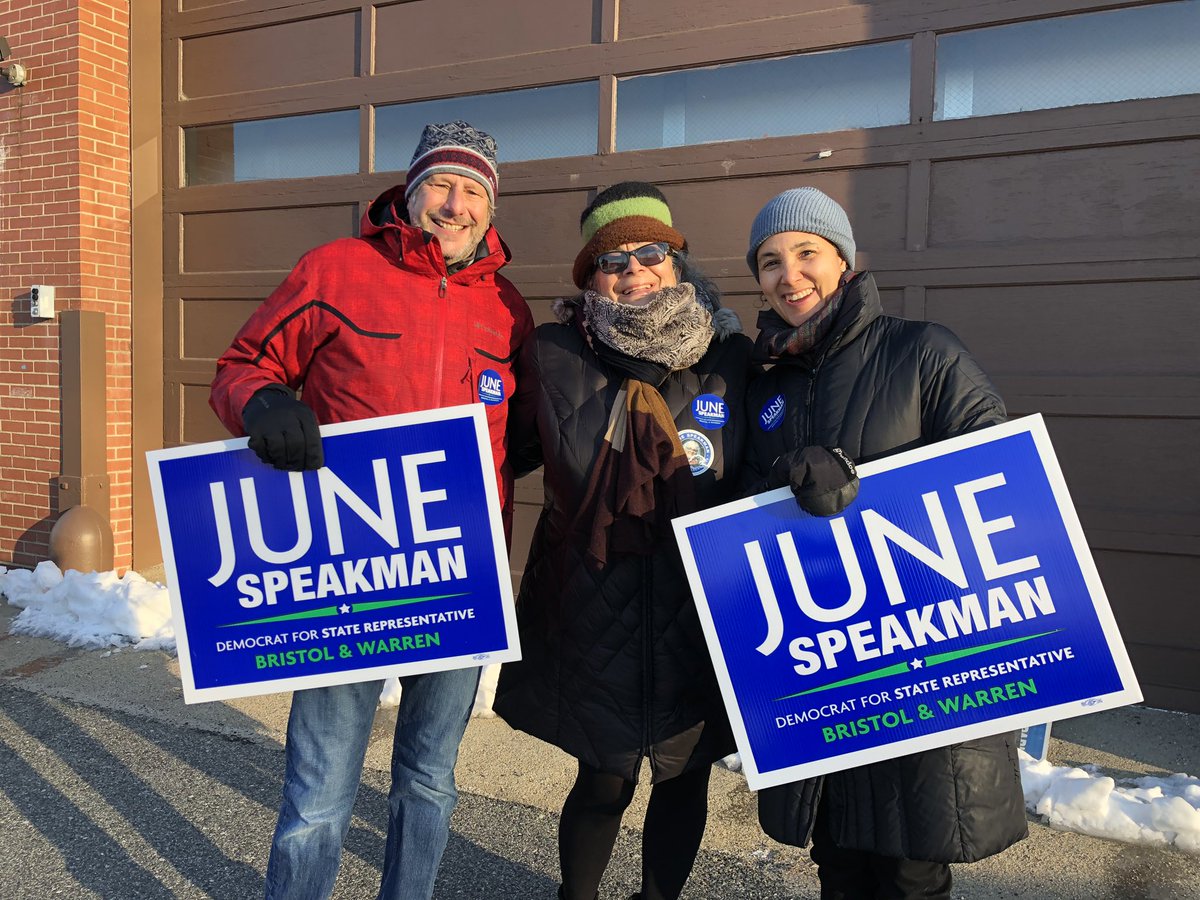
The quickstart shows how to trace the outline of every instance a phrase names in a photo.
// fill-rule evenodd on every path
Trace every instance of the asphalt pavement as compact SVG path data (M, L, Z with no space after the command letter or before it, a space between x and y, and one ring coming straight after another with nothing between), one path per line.
M0 898L247 898L259 896L282 777L287 695L187 706L182 701L176 660L162 652L77 651L48 640L7 634L14 607L0 607L0 822L4 847L0 857ZM457 772L461 795L434 900L552 900L557 887L556 817L575 770L571 758L492 719L475 719L467 731ZM1167 848L1134 845L1058 831L1031 820L1029 839L984 863L955 867L956 898L1046 898L1050 900L1200 900L1200 858ZM816 875L805 851L772 843L756 827L754 798L739 775L717 768L712 782L710 823L700 857L684 896L690 900L781 900L818 897ZM1200 717L1134 707L1055 724L1050 760L1059 764L1093 764L1116 776L1200 771ZM384 709L379 715L334 897L346 900L375 897L386 829L387 762L395 712ZM643 785L630 809L601 896L607 900L626 900L638 887L640 823L648 788Z

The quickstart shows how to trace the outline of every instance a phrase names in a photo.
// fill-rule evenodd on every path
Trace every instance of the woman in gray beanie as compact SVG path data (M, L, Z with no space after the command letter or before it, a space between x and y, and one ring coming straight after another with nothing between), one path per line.
M494 708L510 725L559 747L579 760L576 781L566 799L559 824L560 900L594 900L645 761L653 784L643 826L641 900L675 900L688 877L705 829L709 775L713 762L734 751L733 740L670 524L672 517L734 499L745 434L743 406L751 344L732 311L721 307L717 290L688 263L686 238L674 227L666 198L651 184L624 181L601 192L580 216L583 242L572 271L579 296L554 305L558 323L540 325L522 347L510 416L509 456L519 474L542 465L545 503L534 533L517 601L522 660L502 667Z
M749 424L746 466L755 491L791 485L800 505L815 515L834 515L852 503L858 493L854 465L1001 422L1006 410L993 385L957 337L941 325L884 316L872 274L854 271L856 244L846 213L834 200L813 187L783 191L758 213L751 228L747 260L768 306L759 315L755 360L769 368L751 384L747 398ZM784 843L807 847L818 866L822 900L898 900L951 897L950 863L971 862L999 852L1027 835L1015 734L1005 734L905 756L759 792L759 821L768 835Z

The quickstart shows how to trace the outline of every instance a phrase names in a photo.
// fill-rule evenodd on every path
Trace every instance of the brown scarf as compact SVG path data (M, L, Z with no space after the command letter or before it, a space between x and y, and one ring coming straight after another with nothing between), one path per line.
M603 569L612 553L650 555L671 532L670 519L696 510L693 477L674 422L664 399L652 385L627 377L614 402L583 501L571 529L587 528L590 536L585 558L592 569Z

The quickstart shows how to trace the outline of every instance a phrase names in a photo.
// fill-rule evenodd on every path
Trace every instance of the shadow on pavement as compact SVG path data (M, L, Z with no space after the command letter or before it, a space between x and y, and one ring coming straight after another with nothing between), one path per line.
M0 740L0 778L5 796L43 837L58 850L67 871L79 884L101 896L108 896L114 883L125 885L131 896L150 898L170 898L174 895L86 815L77 802L53 786L24 761L7 741Z
M237 887L239 897L253 893L259 877L253 867L231 859L127 764L45 698L14 691L0 693L0 709L41 746L36 753L51 753L102 798L108 809L86 809L83 797L70 797L46 779L9 747L0 764L4 791L49 842L58 848L67 867L79 882L103 896L112 896L114 885L121 885L122 895L141 897L170 897L174 895L96 823L116 812L165 860L188 880L201 885L212 882L213 873L220 873L220 880Z
M259 897L285 768L281 746L212 732L193 730L117 712L84 707L19 690L0 690L0 710L24 735L10 728L0 734L0 790L61 856L68 872L81 887L102 897L157 898L204 896L223 898ZM471 837L452 831L434 898L553 897L558 883L529 867L483 847ZM367 768L359 791L335 896L347 900L373 896L378 887L386 837L388 774ZM489 808L495 804L463 794L452 827L460 825L486 839L505 813ZM69 768L90 790L86 796L70 796L61 784L52 784L24 759L32 754L52 754ZM104 822L121 818L162 860L136 858L119 843ZM164 860L197 889L173 890L152 868ZM510 838L518 856L530 849L528 830L516 826ZM239 847L237 860L212 840L217 828ZM540 827L538 839L553 842L553 825ZM159 786L138 774L155 767ZM130 741L122 732L137 735L142 741Z

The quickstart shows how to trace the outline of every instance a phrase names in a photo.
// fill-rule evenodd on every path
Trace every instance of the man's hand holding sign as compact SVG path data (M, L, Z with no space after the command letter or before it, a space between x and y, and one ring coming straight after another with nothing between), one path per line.
M675 526L750 784L756 789L1142 699L1040 418L1036 415L863 465L858 499L827 519L806 514L799 504L805 479L791 479L793 491L779 490L676 520Z
M518 658L505 544L483 409L475 405L323 427L325 467L303 471L281 471L258 461L242 439L151 453L151 470L177 628L185 700L191 702L480 665Z

